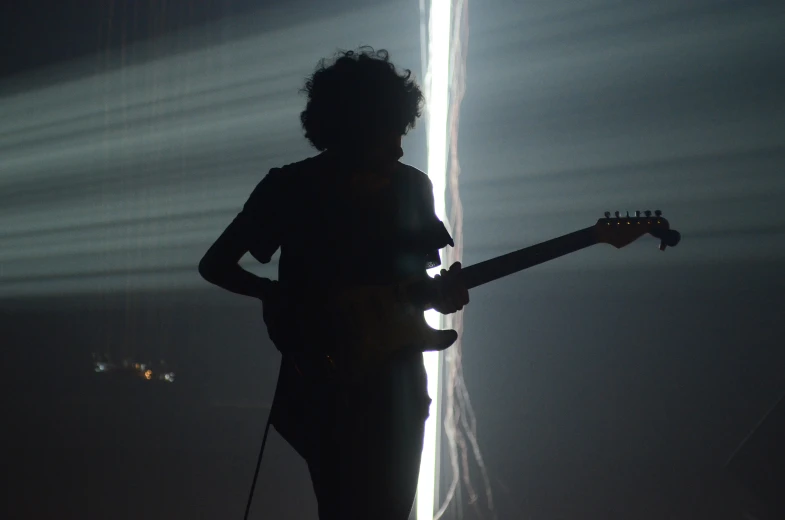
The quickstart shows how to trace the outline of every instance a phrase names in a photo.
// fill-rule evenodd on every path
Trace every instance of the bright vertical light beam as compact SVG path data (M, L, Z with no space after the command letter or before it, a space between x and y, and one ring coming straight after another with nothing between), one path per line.
M451 0L431 0L429 18L428 45L428 73L426 94L427 110L427 142L428 148L427 173L433 185L436 215L450 228L446 213L445 197L447 177L447 132L449 101L449 61L451 18ZM437 483L439 420L439 402L441 390L441 352L428 352L423 354L428 380L428 391L432 399L431 413L426 423L417 494L417 520L432 520L435 508ZM425 317L430 326L443 329L445 318L435 311L428 311Z

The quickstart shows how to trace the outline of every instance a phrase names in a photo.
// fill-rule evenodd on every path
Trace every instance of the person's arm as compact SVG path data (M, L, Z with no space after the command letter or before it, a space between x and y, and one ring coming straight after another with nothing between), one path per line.
M272 170L256 187L242 210L208 250L200 261L198 269L201 276L209 282L231 292L264 300L274 289L275 282L255 275L240 267L239 261L249 250L259 262L268 263L280 244L280 209L283 198L280 187L280 170Z
M242 238L244 226L235 219L208 250L199 263L199 274L208 282L234 293L264 300L271 289L272 281L258 276L244 269L239 265L239 261L247 251L243 244Z

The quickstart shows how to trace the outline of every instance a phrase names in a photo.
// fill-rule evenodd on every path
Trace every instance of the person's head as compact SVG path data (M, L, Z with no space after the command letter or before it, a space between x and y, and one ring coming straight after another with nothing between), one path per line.
M386 50L375 51L369 47L362 47L356 51L342 51L329 61L322 59L302 90L307 96L306 109L299 115L306 139L318 150L359 150L397 141L414 127L417 119L422 113L424 97L410 70L397 71Z

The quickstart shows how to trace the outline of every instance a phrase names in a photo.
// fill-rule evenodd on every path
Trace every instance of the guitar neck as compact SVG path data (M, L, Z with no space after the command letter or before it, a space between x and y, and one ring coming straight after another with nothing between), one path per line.
M466 286L470 289L526 269L585 248L598 243L594 226L584 229L550 240L469 266L462 269L462 277Z

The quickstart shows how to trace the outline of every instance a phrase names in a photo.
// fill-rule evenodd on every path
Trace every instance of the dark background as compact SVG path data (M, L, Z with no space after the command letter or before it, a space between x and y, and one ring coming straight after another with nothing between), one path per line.
M726 461L784 391L785 181L785 60L782 56L784 11L778 2L487 2L470 2L467 90L459 125L466 264L589 225L605 210L661 209L684 236L680 247L660 253L650 238L619 252L602 245L478 289L465 313L463 365L500 518L741 519L736 484L724 469ZM0 324L3 362L5 507L9 518L224 518L241 515L277 373L278 357L262 327L258 304L208 288L194 273L200 256L268 168L310 154L297 129L298 87L317 59L339 47L366 43L389 48L394 60L420 74L418 4L413 1L318 4L216 1L159 3L50 3L2 8L3 62L0 89L0 245ZM315 506L303 461L274 433L260 478L254 517L314 518ZM166 360L178 374L174 384L150 385L91 373L93 352ZM175 84L173 116L163 108L156 118L123 104L133 89L165 107L158 89ZM406 161L425 168L423 124L405 141ZM216 86L215 101L195 110L187 97L204 83ZM213 142L177 136L206 122L215 121ZM76 132L62 113L85 105L84 127ZM138 135L162 135L155 155L135 140ZM103 154L64 155L92 143L105 145ZM165 195L178 203L154 218L156 199ZM78 212L103 224L66 224ZM117 127L115 102L129 122ZM257 90L245 99L232 88Z

